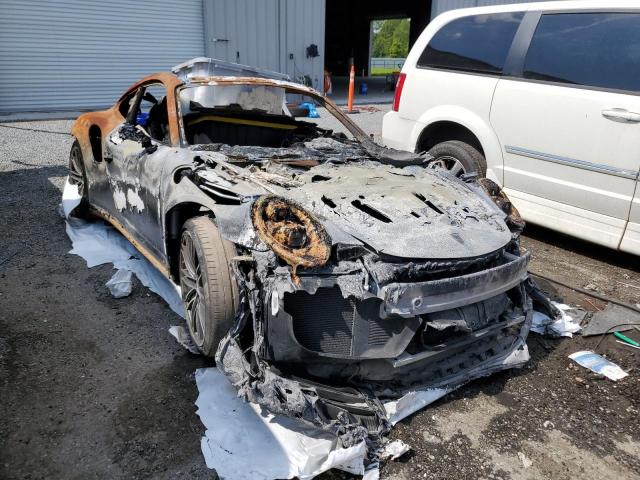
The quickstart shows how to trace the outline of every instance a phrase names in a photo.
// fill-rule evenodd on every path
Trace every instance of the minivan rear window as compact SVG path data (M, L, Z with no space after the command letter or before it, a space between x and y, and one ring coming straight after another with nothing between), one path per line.
M632 13L565 13L542 15L531 42L526 56L523 75L526 78L585 86L632 91L636 92L640 91L640 14Z
M523 12L513 12L470 16L457 19L443 26L433 37L421 55L417 63L417 67L432 67L482 73L497 74L501 73L512 42L524 14Z

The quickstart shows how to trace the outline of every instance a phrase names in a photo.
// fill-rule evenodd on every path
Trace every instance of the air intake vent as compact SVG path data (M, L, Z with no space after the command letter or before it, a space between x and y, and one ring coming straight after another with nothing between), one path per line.
M348 357L352 355L352 349L353 329L356 311L354 302L344 299L338 287L333 288L321 288L313 295L303 292L298 292L291 294L285 294L285 310L292 316L295 337L300 344L309 350Z
M380 318L380 299L370 299L359 301L343 298L339 287L319 288L314 295L305 292L285 293L284 300L284 309L292 318L293 333L298 343L310 351L342 358L391 358L400 354L414 335L421 322L419 318L408 319L396 318Z

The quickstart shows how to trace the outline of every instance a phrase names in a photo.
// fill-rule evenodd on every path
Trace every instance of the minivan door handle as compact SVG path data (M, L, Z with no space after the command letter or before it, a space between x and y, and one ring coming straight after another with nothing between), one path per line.
M601 112L604 117L613 121L628 123L636 123L640 122L640 113L631 112L625 109L621 108L614 108L610 109L606 109Z

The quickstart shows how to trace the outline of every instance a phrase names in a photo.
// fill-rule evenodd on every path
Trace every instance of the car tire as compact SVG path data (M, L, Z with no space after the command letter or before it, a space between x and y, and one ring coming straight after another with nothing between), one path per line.
M485 177L487 168L486 160L482 154L474 147L464 142L457 140L452 140L439 143L432 147L428 152L434 159L432 165L447 169L455 176L459 176L465 173L477 172L480 177Z
M88 211L88 186L82 150L77 139L76 139L72 145L69 157L69 183L78 187L78 192L81 197L81 202L74 210L73 214L81 217L86 215Z
M220 342L232 326L239 301L237 285L230 267L230 260L237 254L234 244L222 238L214 222L207 216L193 218L185 222L181 238L179 262L182 296L189 332L193 341L202 354L209 357L214 357Z

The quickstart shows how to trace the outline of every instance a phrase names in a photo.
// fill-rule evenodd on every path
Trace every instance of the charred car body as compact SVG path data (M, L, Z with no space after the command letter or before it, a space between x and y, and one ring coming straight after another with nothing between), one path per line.
M448 172L429 168L430 157L386 149L377 145L334 105L314 91L273 74L197 58L168 72L149 76L131 88L110 110L80 115L72 130L77 140L71 151L70 178L84 195L82 207L114 224L164 275L180 283L190 335L202 353L216 357L217 363L244 397L274 412L290 415L335 433L347 446L365 438L372 442L389 427L381 400L400 397L408 391L430 387L450 387L527 361L526 344L536 292L527 275L528 254L519 250L520 218L496 184L469 174L453 178ZM286 94L306 95L326 108L353 137L292 118L286 106ZM159 88L165 97L152 94Z

